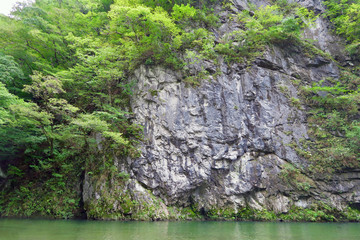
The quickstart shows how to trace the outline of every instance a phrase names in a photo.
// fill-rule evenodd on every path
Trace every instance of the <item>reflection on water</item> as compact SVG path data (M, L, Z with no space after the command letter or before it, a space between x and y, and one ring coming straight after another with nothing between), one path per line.
M250 240L318 240L322 239L331 240L360 240L360 224L356 223L343 223L339 224L331 223L273 223L251 222L111 222L95 221L27 220L0 219L0 240L86 240L98 239L105 240L185 240L193 239L200 240L225 240L229 239Z

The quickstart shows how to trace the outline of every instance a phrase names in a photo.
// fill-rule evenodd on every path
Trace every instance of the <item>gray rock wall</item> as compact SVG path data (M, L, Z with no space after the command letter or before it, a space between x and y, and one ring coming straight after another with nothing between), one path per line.
M239 208L249 205L258 209L264 207L276 211L286 211L290 206L289 187L281 181L279 174L284 163L290 163L301 169L307 165L306 160L299 157L289 145L307 137L306 116L301 106L292 106L290 97L297 98L297 87L292 84L293 75L302 75L313 81L317 81L327 76L337 76L339 70L330 62L307 67L315 60L305 59L295 59L278 49L272 49L272 54L266 55L264 59L258 59L253 67L246 70L235 64L231 68L223 65L221 74L217 79L204 80L199 87L194 88L185 86L174 72L157 67L151 68L141 67L135 74L138 83L132 106L138 122L145 127L145 139L141 158L133 160L131 167L134 177L168 204L187 205L196 202L197 206L207 209L229 206ZM296 203L298 196L294 195L292 200Z
M307 128L306 106L293 103L299 96L299 85L306 85L329 77L338 78L339 70L335 63L320 56L308 57L297 46L280 48L273 47L261 58L256 59L254 65L249 68L239 64L228 65L223 63L219 65L206 61L190 66L194 69L204 68L210 72L217 72L217 77L202 80L199 87L188 87L182 81L186 76L168 69L142 66L133 74L137 84L131 105L137 123L144 126L144 140L142 144L141 157L117 163L120 170L129 173L133 183L126 187L131 192L141 192L147 196L153 196L168 206L191 207L201 211L224 208L238 209L248 207L259 210L266 209L279 213L288 212L291 206L308 207L312 202L322 201L338 209L343 209L349 202L360 203L360 171L354 171L336 175L331 179L311 179L300 171L310 164L289 145L298 143L303 139L308 139ZM320 17L313 28L304 32L304 37L316 40L318 47L334 56L342 56L341 45L328 29L328 23ZM288 184L282 173L290 166L294 169L298 169L302 180L297 184ZM220 37L238 26L234 22L224 21L222 26L215 30L215 36ZM320 1L301 1L300 3L319 12L323 11ZM234 12L247 8L247 1L234 1ZM267 4L263 1L257 1L257 5ZM226 19L227 11L220 14ZM130 186L138 186L134 191ZM88 183L85 188L91 189ZM91 195L97 195L91 190ZM88 200L92 197L85 195Z
M187 206L192 204L204 209L230 207L236 209L248 206L257 209L267 208L276 212L287 212L291 205L306 207L314 201L320 200L340 209L349 201L359 201L358 173L351 173L352 179L339 176L337 181L315 181L308 179L310 190L304 191L286 183L280 175L285 164L290 164L301 170L308 165L307 161L299 156L289 145L308 138L305 106L292 104L292 99L298 99L299 88L295 83L300 80L302 86L329 77L337 78L340 70L334 63L319 56L311 58L307 57L296 47L281 49L275 47L268 50L264 57L256 60L254 65L249 69L237 63L230 66L221 63L219 76L202 81L200 87L188 87L183 83L181 74L159 67L141 67L134 75L138 83L132 103L132 109L137 118L137 122L143 125L145 130L145 139L142 149L142 156L131 163L132 176L140 182L169 205ZM305 37L317 40L318 47L332 55L342 55L341 46L330 33L327 22L319 17L312 29L304 32ZM218 36L225 34L230 29L237 28L236 23L226 22L216 31ZM319 12L324 11L320 2L306 1L300 3ZM213 72L220 68L209 62L203 62L192 68L201 68L200 65ZM239 10L246 8L246 2L235 1L234 6ZM338 181L343 182L344 188L337 185ZM257 6L267 2L256 2Z

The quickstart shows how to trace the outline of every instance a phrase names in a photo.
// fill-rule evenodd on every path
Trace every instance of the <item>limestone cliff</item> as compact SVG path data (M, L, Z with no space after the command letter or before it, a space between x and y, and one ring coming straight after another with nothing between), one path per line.
M305 208L320 202L339 210L343 210L350 204L360 204L360 171L354 170L335 174L329 178L310 177L305 170L311 164L293 148L304 139L308 139L307 106L293 100L300 98L298 81L308 85L329 77L339 78L339 68L333 61L320 56L308 56L295 46L283 47L269 47L264 55L249 65L235 63L230 65L223 62L216 64L210 61L201 61L190 66L190 71L198 69L202 67L211 73L209 79L203 79L198 87L187 86L183 81L185 74L157 66L141 66L135 73L132 79L137 83L131 105L136 121L144 127L144 139L141 145L141 157L134 159L117 159L117 168L130 175L128 181L119 196L129 196L141 206L137 211L148 211L154 209L150 218L163 219L180 216L181 209L189 208L204 215L217 209L230 209L234 212L246 208L271 211L275 213L285 213L295 206ZM341 61L345 59L339 40L331 34L326 20L319 16L313 28L305 31L303 36L315 40L318 47ZM83 195L85 203L94 203L105 194L103 190L114 193L114 189L101 186L101 181L96 183L86 176ZM219 39L231 29L238 28L237 24L228 20L227 15L231 12L219 9L219 14L224 20L218 29L212 29ZM302 5L319 13L323 11L320 0L298 1ZM235 0L231 11L236 12L248 7L248 1ZM110 219L119 211L124 211L120 201L114 201ZM288 179L286 175L289 169L297 173ZM267 2L251 1L259 6ZM175 213L170 212L171 207L176 208ZM129 210L128 214L136 214Z

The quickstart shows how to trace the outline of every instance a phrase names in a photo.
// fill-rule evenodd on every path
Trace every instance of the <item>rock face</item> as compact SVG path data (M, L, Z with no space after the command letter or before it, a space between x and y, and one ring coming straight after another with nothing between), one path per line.
M262 58L257 59L252 67L246 69L238 63L231 66L222 63L217 76L201 82L199 87L188 87L183 83L181 74L159 67L141 67L134 75L138 83L131 109L137 117L137 122L144 126L145 136L141 157L132 161L130 168L133 176L168 205L186 206L194 204L200 209L209 210L213 208L230 207L236 209L248 206L257 209L265 208L277 212L287 212L292 205L307 207L312 201L321 200L340 209L349 201L359 201L359 173L354 172L345 176L336 176L337 180L328 182L307 180L309 191L291 186L284 181L281 174L284 165L292 165L301 169L309 164L302 159L290 145L308 138L306 116L303 105L295 104L299 88L296 82L308 83L330 77L338 78L339 71L335 64L319 56L311 58L306 57L295 47L283 49L273 48ZM319 47L332 54L339 54L339 46L326 28L326 22L319 17L313 30L305 32L306 37L317 39ZM202 62L208 72L215 72L219 67L210 62ZM322 11L321 3L306 1L304 5ZM225 23L219 30L220 35L233 27L230 23ZM240 10L244 4L237 1L236 5Z
M136 72L138 86L132 107L138 122L144 125L145 137L141 158L134 160L131 165L133 176L168 204L184 206L194 203L206 210L224 207L240 208L248 205L257 209L267 208L279 212L286 212L290 206L288 185L284 184L279 175L284 164L292 164L300 168L308 164L289 145L307 137L306 116L301 106L293 106L290 98L297 98L297 87L291 82L297 79L291 76L300 76L317 81L327 76L337 76L338 70L332 63L300 58L289 56L284 56L285 52L278 49L272 49L273 54L257 60L255 66L246 70L235 64L230 69L225 65L221 65L221 75L216 79L204 80L198 88L186 87L175 73L161 68L147 68L143 67ZM301 196L292 195L294 201Z
M239 64L228 65L223 63L218 65L205 61L191 66L192 69L204 68L213 75L208 79L201 80L199 87L189 87L182 81L185 76L177 72L159 67L142 67L135 72L134 78L137 82L131 106L138 123L144 126L144 139L141 157L120 163L119 167L129 174L137 189L147 189L167 206L191 207L201 211L229 208L235 210L247 207L259 210L265 209L280 213L287 213L292 206L307 208L313 202L322 201L338 209L343 209L349 202L360 203L360 172L355 171L334 176L333 179L311 179L299 171L295 171L295 175L287 174L295 169L302 169L310 164L293 149L303 139L307 139L307 118L304 107L299 100L299 83L303 85L329 77L339 78L339 69L334 63L319 56L309 57L303 54L297 46L281 48L273 47L261 58L256 59L255 63L249 68ZM303 33L306 37L317 40L320 48L334 56L341 55L340 46L326 28L327 23L319 17L314 28ZM235 23L226 22L217 30L216 35L221 36L229 30L237 27ZM323 11L320 1L309 1L299 2L307 7ZM235 12L247 7L247 3L243 1L234 1Z

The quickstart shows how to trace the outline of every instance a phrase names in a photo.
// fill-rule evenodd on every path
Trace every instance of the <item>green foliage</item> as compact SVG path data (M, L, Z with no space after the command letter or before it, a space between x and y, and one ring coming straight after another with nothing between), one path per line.
M230 221L239 220L244 221L242 220L265 221L273 221L277 219L277 215L274 213L265 209L263 210L259 210L253 209L249 207L245 207L245 208L240 209L237 211L231 208L212 209L206 212L206 218L213 220L225 220Z
M199 9L205 9L205 10L209 7L210 7L219 2L223 2L222 1L212 0L154 0L148 1L142 0L140 2L148 6L153 7L160 6L166 10L169 11L175 6L173 5L187 5L198 8Z
M331 173L346 168L354 168L359 167L360 161L359 149L360 144L359 123L357 119L360 103L360 99L358 83L360 82L360 78L356 75L350 72L344 71L338 82L331 79L317 83L313 87L305 88L304 92L307 103L312 107L311 114L309 118L310 129L309 134L317 141L314 143L305 143L303 147L311 150L309 156L313 163L312 169L314 172L327 173Z
M355 209L353 209L349 207L344 211L345 219L346 219L350 221L357 222L359 222L360 220L360 211Z
M100 174L91 177L90 179L94 185L94 190L100 194L101 194L101 198L97 199L93 198L84 203L85 205L84 207L87 212L87 217L91 219L120 219L118 220L132 219L132 215L136 213L141 207L137 201L132 200L130 193L126 190L126 186L129 179L129 174L123 172L119 172L117 168L113 164L112 167L105 170Z
M115 37L114 42L122 46L120 50L124 55L126 61L129 65L131 71L141 63L151 60L152 63L169 63L173 61L172 56L172 52L175 52L181 43L179 43L180 33L181 32L167 12L160 7L150 8L133 1L133 2L117 0L109 13L110 20L110 31L116 33L114 36Z
M290 104L295 107L299 109L301 109L301 103L300 99L292 97L290 99Z
M344 37L348 41L348 45L346 47L350 54L352 54L356 59L360 53L360 0L326 0L325 4L327 8L325 15L327 17L331 20L335 27L335 32Z
M224 55L227 61L247 62L245 60L251 61L256 57L260 56L267 46L272 45L288 46L291 45L299 45L305 47L307 46L301 38L301 30L312 25L316 18L313 12L297 5L291 5L281 2L280 5L274 4L275 5L262 6L257 9L254 7L250 10L245 10L241 12L237 18L243 29L229 33L220 43L216 45L215 50L219 53ZM292 6L292 9L286 6Z
M172 17L175 21L180 21L189 20L195 17L197 13L197 10L189 5L188 4L186 5L181 4L180 6L176 4L173 8Z
M30 182L23 184L7 194L8 195L0 195L0 200L3 204L3 208L0 212L2 216L20 216L24 217L37 216L45 216L53 218L63 218L68 219L80 214L79 211L80 197L76 192L76 179L74 175L76 173L73 168L72 171L66 171L67 177L66 180L62 174L53 173L53 176L47 179L43 182ZM10 174L14 174L13 169Z
M20 89L21 87L20 83L24 77L24 75L20 67L16 62L13 57L8 55L4 55L0 53L0 82L1 82L6 85L7 89L12 93L15 94L19 94Z
M294 206L286 213L279 213L277 214L272 211L264 209L262 210L258 210L247 207L237 210L229 208L212 209L206 212L206 218L212 220L223 220L232 221L236 220L247 221L279 221L277 220L286 221L296 221L319 222L328 222L351 221L359 221L360 217L360 213L356 210L351 208L344 209L342 212L322 202L315 202L306 208L302 208Z
M190 86L195 87L200 86L202 80L204 80L208 78L208 72L205 70L203 70L201 71L195 75L190 76L186 77L183 81L188 87Z
M33 4L20 5L14 14L16 18L1 18L3 32L0 43L4 47L0 51L13 56L0 54L0 117L0 144L1 160L14 164L7 169L11 184L0 194L5 207L0 214L8 216L18 215L27 216L33 215L52 216L58 218L68 218L78 214L80 197L74 184L81 181L80 176L84 170L98 174L111 168L114 155L138 156L137 142L141 137L142 128L127 120L131 113L120 109L128 109L128 100L132 83L123 82L125 69L130 65L119 54L125 50L107 40L108 36L103 33L109 21L106 11L110 10L108 1L89 0L80 2L71 0L65 0L60 4L56 1L37 1ZM22 100L11 93L27 97L27 101ZM33 196L20 188L32 189ZM101 143L95 141L95 136L100 136ZM19 92L24 87L24 93Z
M14 95L8 92L4 84L0 83L0 147L1 159L11 159L16 158L16 154L20 151L24 151L23 148L33 143L37 144L42 142L41 133L37 127L40 122L48 123L49 120L44 112L39 112L38 108L35 104L26 102Z
M285 214L281 215L281 219L289 221L302 221L315 222L319 222L323 221L332 222L337 221L337 219L334 215L332 210L327 208L322 208L318 209L318 207L307 209L299 208L293 207L288 214Z
M301 173L301 171L290 164L284 164L280 174L281 179L285 182L291 186L293 186L297 189L301 191L305 191L306 192L310 190L310 188L315 187L315 184L313 180Z
M287 221L298 221L319 222L324 221L328 222L349 221L359 221L360 217L359 211L349 208L345 209L342 211L337 210L334 208L322 202L318 202L313 204L307 208L303 209L304 208L293 207L288 213L279 215L279 219L280 218Z

